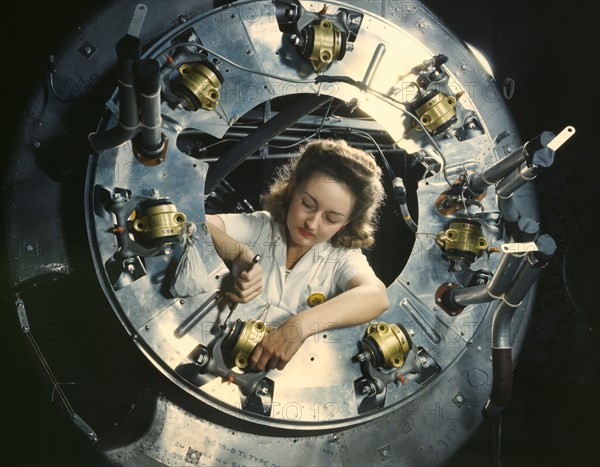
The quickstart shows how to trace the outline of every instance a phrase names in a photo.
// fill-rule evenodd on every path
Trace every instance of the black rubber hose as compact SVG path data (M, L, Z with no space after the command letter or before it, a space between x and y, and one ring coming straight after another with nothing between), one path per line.
M512 348L492 348L492 360L493 379L492 388L489 401L485 409L489 416L497 416L509 403L511 398L513 382L512 352Z

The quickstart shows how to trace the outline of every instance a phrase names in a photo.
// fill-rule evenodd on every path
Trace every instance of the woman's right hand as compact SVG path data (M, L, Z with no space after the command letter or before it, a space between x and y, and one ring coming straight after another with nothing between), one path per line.
M239 303L247 303L259 296L263 289L262 269L259 263L254 263L251 258L256 256L248 249L238 256L238 257L233 263L232 273L236 279L232 291L225 294L232 302Z

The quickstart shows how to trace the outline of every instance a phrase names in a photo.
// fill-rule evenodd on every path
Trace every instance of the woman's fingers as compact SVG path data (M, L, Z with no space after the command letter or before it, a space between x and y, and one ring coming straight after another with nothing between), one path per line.
M236 280L233 290L233 295L228 294L228 295L232 301L240 303L246 303L257 297L261 293L263 288L262 277L262 271L259 265L255 265L251 271L245 271L239 274Z
M296 353L305 340L299 336L291 337L290 327L296 328L297 324L289 320L280 325L278 328L268 333L255 348L250 358L251 367L255 368L261 371L267 369L274 369L283 370L287 364Z

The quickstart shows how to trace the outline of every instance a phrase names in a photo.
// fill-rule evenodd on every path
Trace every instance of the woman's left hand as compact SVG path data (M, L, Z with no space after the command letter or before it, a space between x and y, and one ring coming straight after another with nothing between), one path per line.
M302 345L307 336L302 336L302 330L299 324L295 322L293 318L290 318L273 331L265 335L261 342L255 348L250 358L250 366L258 370L263 371L267 369L274 369L283 370L287 364L296 353Z

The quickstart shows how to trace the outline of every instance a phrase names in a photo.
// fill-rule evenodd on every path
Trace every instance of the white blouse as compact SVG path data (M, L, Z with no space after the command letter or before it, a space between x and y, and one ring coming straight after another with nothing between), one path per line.
M258 211L250 214L218 214L225 226L227 234L240 243L248 245L254 253L262 256L260 263L263 273L263 291L261 297L267 304L280 309L275 313L268 313L271 320L277 316L282 320L292 315L307 309L346 290L349 281L357 275L366 272L374 274L366 258L359 249L351 249L343 247L334 247L328 242L316 244L299 260L291 270L286 270L286 254L285 227L274 222L267 211Z

